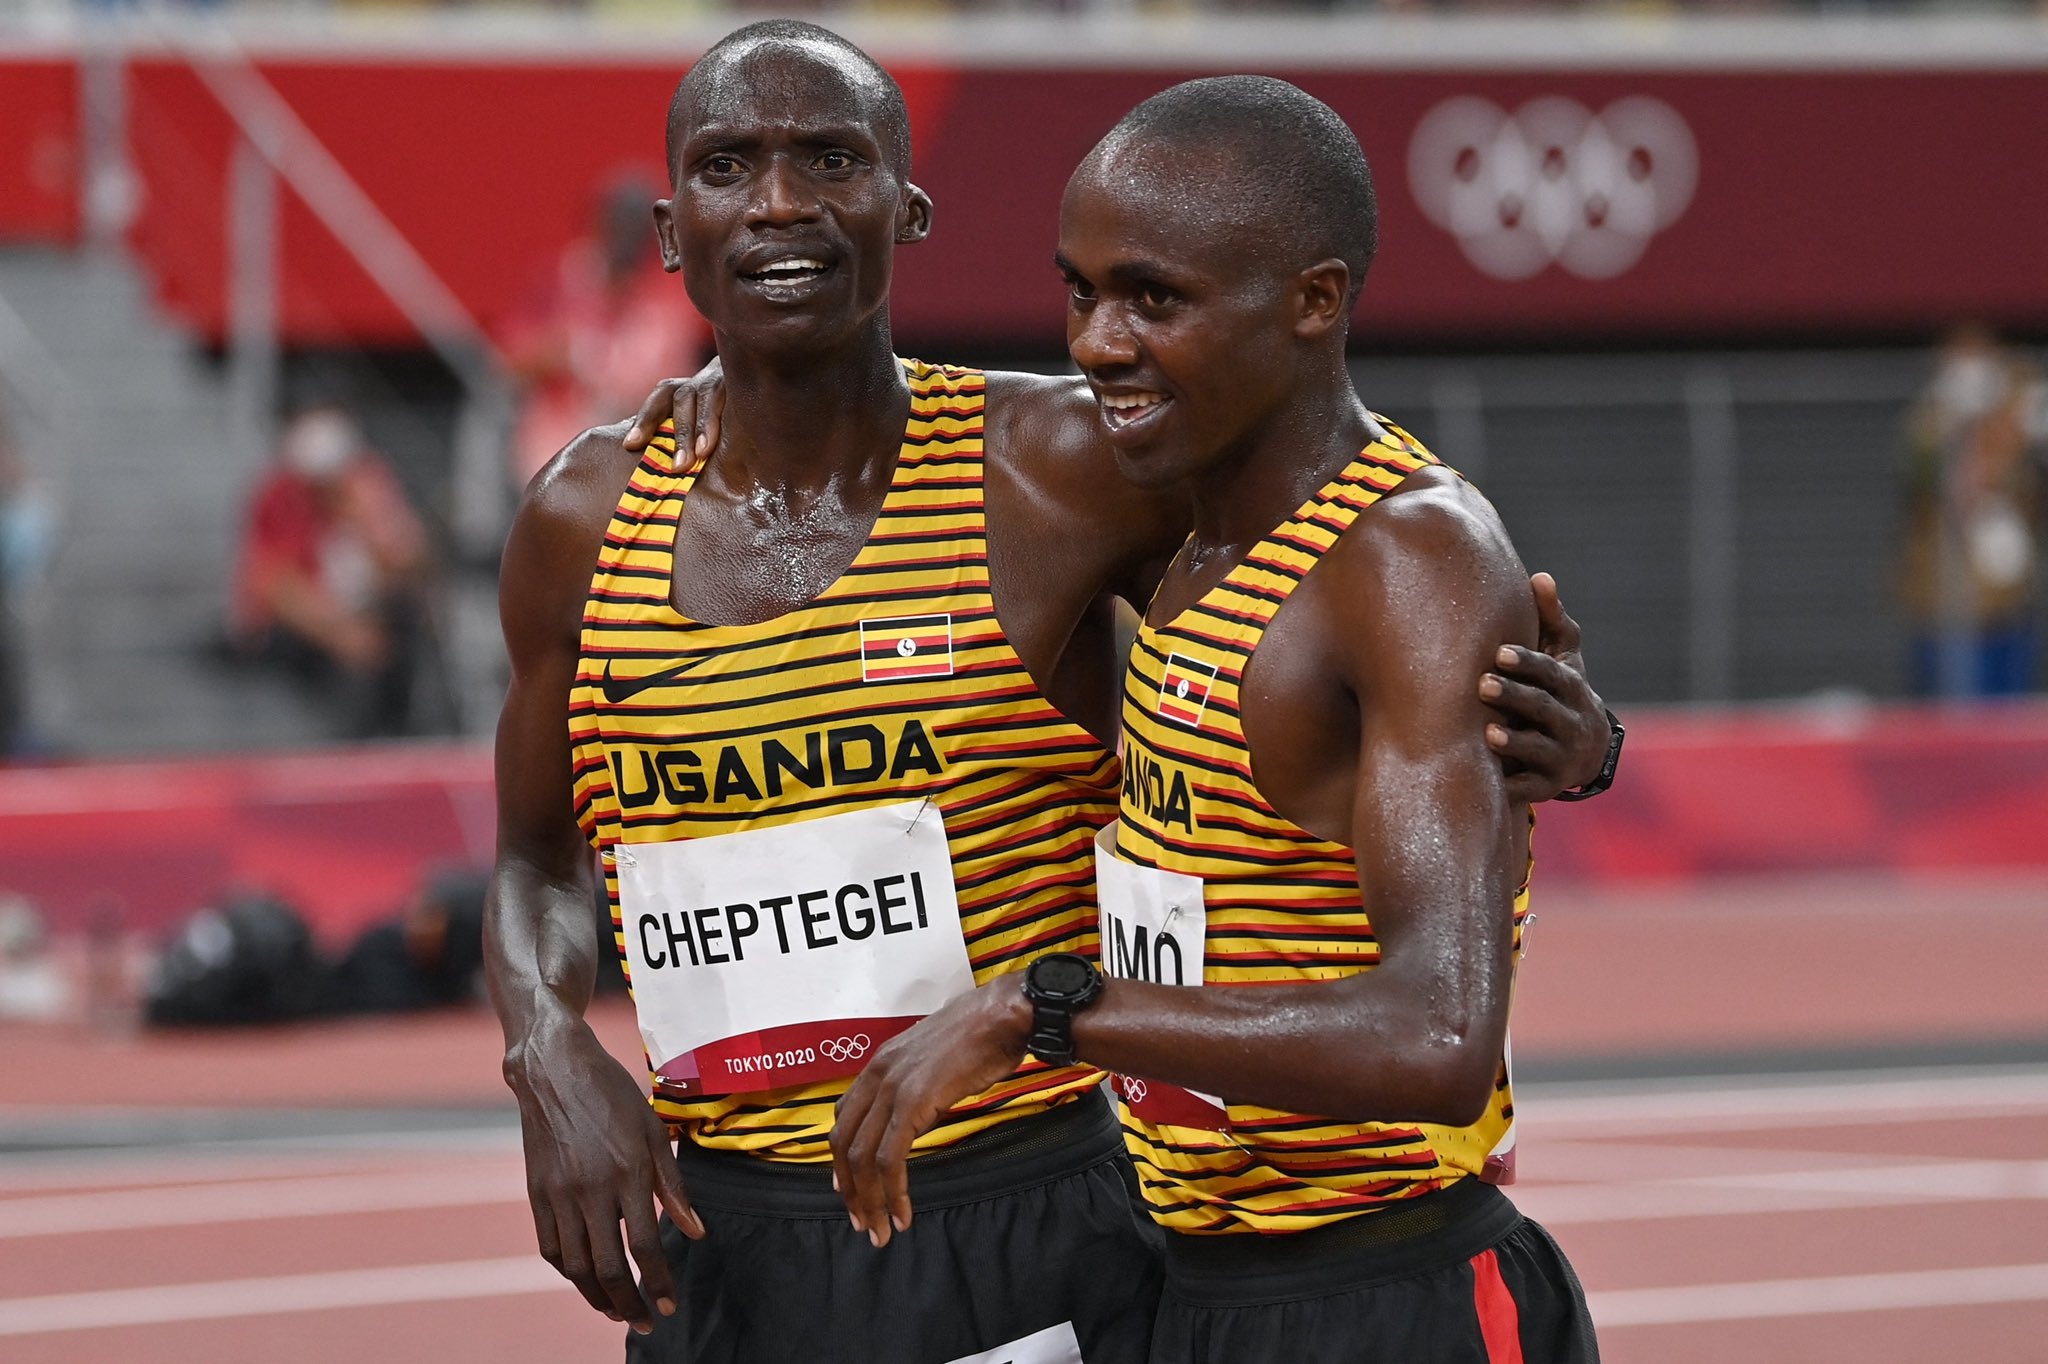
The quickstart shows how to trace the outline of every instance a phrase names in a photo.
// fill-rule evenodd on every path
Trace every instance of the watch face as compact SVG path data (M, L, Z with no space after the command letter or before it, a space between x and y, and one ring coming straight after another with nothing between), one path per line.
M1092 983L1094 975L1092 968L1081 958L1064 954L1056 954L1038 959L1031 968L1031 983L1034 989L1042 993L1057 997L1079 995Z

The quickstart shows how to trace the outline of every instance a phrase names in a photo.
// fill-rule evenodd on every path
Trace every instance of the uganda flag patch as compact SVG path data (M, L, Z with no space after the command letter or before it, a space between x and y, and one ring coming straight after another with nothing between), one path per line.
M863 682L950 676L953 671L950 613L862 621L860 625Z
M1199 728L1217 670L1217 666L1190 659L1177 653L1168 656L1162 680L1158 709L1161 718L1194 728Z

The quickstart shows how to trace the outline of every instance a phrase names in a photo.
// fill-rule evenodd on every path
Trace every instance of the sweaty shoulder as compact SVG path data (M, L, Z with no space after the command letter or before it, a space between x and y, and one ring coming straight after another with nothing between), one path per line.
M623 448L630 421L588 429L569 443L536 474L526 489L506 542L500 573L501 612L509 645L517 653L522 643L540 644L567 631L572 639L580 626L582 607L610 519L640 457Z
M1368 628L1342 633L1362 650L1379 654L1392 639L1404 640L1419 656L1468 653L1482 661L1502 642L1535 643L1534 610L1522 564L1495 509L1478 491L1449 469L1431 465L1417 471L1359 518L1328 556L1323 599L1349 623Z
M1053 529L1083 534L1136 562L1162 561L1177 549L1189 530L1189 502L1182 489L1144 490L1124 479L1102 431L1095 401L1086 381L1079 377L992 371L988 375L984 441L993 484L1009 484L1033 518L1065 523Z
M572 440L540 469L525 489L517 520L537 521L569 531L594 525L600 538L640 457L624 448L623 440L631 426L630 420L587 429Z

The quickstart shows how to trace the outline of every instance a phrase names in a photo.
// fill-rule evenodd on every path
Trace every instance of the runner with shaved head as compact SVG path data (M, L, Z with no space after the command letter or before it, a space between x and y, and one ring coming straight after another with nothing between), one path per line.
M1093 390L1121 472L1136 486L1191 490L1195 527L1151 601L1125 674L1121 818L1100 838L1101 970L1079 958L1040 958L1021 993L998 981L960 997L887 1045L843 1100L834 1142L846 1205L863 1225L913 1218L900 1152L934 1116L1027 1053L1116 1071L1129 1141L1149 1209L1166 1236L1167 1283L1151 1357L1162 1364L1262 1361L1586 1361L1598 1356L1582 1290L1556 1244L1495 1187L1512 1172L1513 1101L1506 1059L1509 1005L1527 905L1532 819L1480 736L1480 701L1447 681L1487 668L1501 641L1536 635L1523 569L1491 505L1408 435L1363 406L1344 360L1347 324L1375 246L1371 177L1355 137L1329 108L1283 81L1237 76L1182 84L1143 103L1094 149L1071 179L1062 204L1059 262L1069 286L1069 349Z

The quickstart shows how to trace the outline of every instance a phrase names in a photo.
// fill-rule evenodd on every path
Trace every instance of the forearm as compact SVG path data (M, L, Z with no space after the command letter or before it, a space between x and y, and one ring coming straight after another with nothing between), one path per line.
M1336 981L1295 984L1192 988L1112 979L1101 997L1075 1019L1076 1050L1079 1058L1097 1067L1219 1095L1231 1102L1361 1121L1418 1121L1463 1125L1482 1111L1502 1053L1499 1031L1480 1022L1463 1026L1433 1026L1431 1001L1396 977L1370 972Z
M490 996L506 1042L506 1079L517 1090L528 1082L530 1071L571 1040L589 1032L584 1016L594 992L599 946L590 909L592 889L587 877L548 874L528 861L502 855L494 874L486 913L485 957Z

